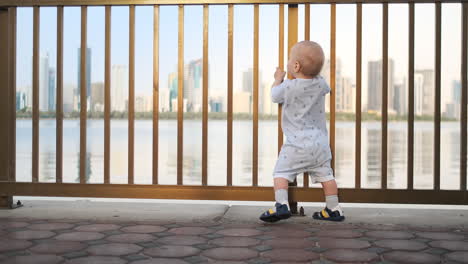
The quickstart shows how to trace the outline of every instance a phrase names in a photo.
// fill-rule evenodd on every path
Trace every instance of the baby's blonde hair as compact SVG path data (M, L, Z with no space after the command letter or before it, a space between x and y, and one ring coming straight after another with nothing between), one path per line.
M301 66L301 72L305 75L313 77L317 76L320 73L324 63L324 55L323 51L321 47L318 43L311 41L302 41L297 43L294 47L296 50L296 59Z

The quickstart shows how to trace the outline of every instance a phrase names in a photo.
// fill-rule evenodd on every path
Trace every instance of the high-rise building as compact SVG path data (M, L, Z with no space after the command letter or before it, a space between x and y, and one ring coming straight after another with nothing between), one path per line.
M39 77L39 110L42 111L49 111L49 56L47 53L45 56L41 56L40 58Z
M461 114L461 82L453 79L452 84L452 97L450 102L446 104L446 110L445 115L446 117L459 119Z
M188 105L188 112L200 112L202 109L202 59L197 60L192 60L189 64L185 66L184 85L184 98L187 99Z
M177 100L178 94L178 80L177 76L178 76L177 72L174 72L169 74L168 79L169 99L170 111L173 112L177 111L177 107L174 108L173 106L174 106L172 102L174 99Z
M135 112L150 112L152 111L153 103L153 99L151 95L140 95L135 97Z
M74 109L74 101L75 89L72 84L65 84L63 88L63 111L66 113L72 112L78 109Z
M90 100L89 100L91 92L91 49L87 47L86 54L86 88L87 102L88 110L90 107ZM81 91L81 48L78 48L77 61L78 59L78 75L77 77L78 81L77 94L78 102L78 106L80 105L81 95L80 97Z
M403 83L399 84L394 84L394 101L393 106L394 104L394 109L398 115L402 115L406 114L407 110L406 111L407 106L406 93L406 79Z
M128 78L128 69L126 65L113 65L111 75L111 111L126 111L126 101L125 96L127 93L129 85Z
M49 70L49 75L48 82L49 80L48 91L48 110L51 111L55 111L56 107L56 88L55 75L56 77L55 69L51 68Z
M90 103L91 101L91 110L94 111L103 111L104 109L104 83L100 82L98 83L92 83L91 88Z
M21 91L17 91L16 94L16 111L23 110L26 106L26 93L25 93Z
M253 69L251 68L242 73L242 84L241 91L243 92L252 93L253 89Z
M368 96L367 105L367 109L370 110L380 112L382 109L382 71L382 59L377 61L368 61L368 83L367 92ZM388 111L394 111L394 64L392 59L389 59L388 68Z
M419 115L434 115L434 99L435 101L434 92L434 70L430 69L423 70L415 70L415 108L417 102L419 105Z

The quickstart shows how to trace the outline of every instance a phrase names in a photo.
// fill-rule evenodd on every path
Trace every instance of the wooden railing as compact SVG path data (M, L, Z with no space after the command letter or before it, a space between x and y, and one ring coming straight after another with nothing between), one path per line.
M337 0L289 1L273 0L101 0L1 0L0 5L0 85L0 123L4 124L0 130L0 195L4 205L10 204L14 195L132 198L243 200L273 200L273 193L269 187L258 187L258 181L259 31L259 6L263 4L279 4L279 67L284 69L285 5L288 13L288 50L298 39L298 4L305 3L305 40L310 38L310 10L316 3L331 5L330 56L330 84L332 91L330 99L330 143L333 154L335 149L336 25L336 5L346 3L356 5L357 12L356 27L356 80L355 187L350 189L340 189L341 200L345 202L456 204L468 204L467 179L467 46L468 3L464 1L396 0ZM391 2L409 5L409 62L408 146L407 189L387 189L388 110L388 7ZM434 188L430 190L415 190L413 185L414 167L414 103L415 5L421 3L435 3L435 61L434 178ZM362 38L362 6L371 3L381 4L383 21L382 28L383 39L382 88L381 189L361 189L361 150ZM460 190L440 190L441 83L441 7L446 2L462 4L461 51L461 79L462 87L460 131ZM233 38L234 8L235 4L250 4L254 6L253 41L253 101L252 184L248 187L233 187ZM208 30L209 6L213 4L228 4L228 13L227 110L227 186L208 186L207 176L208 156ZM203 76L202 137L202 186L184 186L182 171L184 143L183 138L184 44L184 9L185 5L203 5ZM158 166L159 52L159 14L161 5L178 5L178 90L177 123L177 185L158 185ZM134 184L135 60L135 5L150 5L154 7L153 88L153 161L152 185ZM128 146L128 184L110 184L110 97L111 7L116 5L129 5L129 69ZM104 178L104 184L87 184L85 178L86 159L87 99L86 78L87 8L94 5L105 6L105 43ZM56 122L56 183L39 183L39 37L40 9L44 6L57 6L57 99ZM63 170L63 52L64 10L65 6L81 6L81 39L80 70L81 74L80 143L80 183L62 183ZM31 5L34 9L33 18L33 118L32 183L16 182L15 177L15 107L16 75L21 73L16 72L16 18L17 8ZM291 198L300 201L323 201L322 190L309 187L308 177L304 177L304 187L291 187ZM278 125L278 147L282 145L283 136L280 128L281 110L280 106Z

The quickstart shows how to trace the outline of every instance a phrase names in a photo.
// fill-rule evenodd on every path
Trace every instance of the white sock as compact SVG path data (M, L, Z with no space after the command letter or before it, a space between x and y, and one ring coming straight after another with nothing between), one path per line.
M326 205L331 211L340 210L340 214L341 212L341 208L339 207L338 196L336 195L330 195L325 197L326 201Z
M275 191L275 198L276 202L280 203L281 204L286 204L288 207L289 210L288 195L288 190L286 189L279 189Z

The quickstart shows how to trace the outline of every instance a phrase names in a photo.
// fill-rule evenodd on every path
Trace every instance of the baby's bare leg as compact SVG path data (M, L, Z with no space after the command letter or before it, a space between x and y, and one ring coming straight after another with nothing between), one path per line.
M338 190L337 185L335 180L331 180L329 181L323 182L321 183L323 188L324 194L325 196L336 195L338 194Z
M274 181L274 189L275 191L281 189L286 189L287 191L288 187L288 180L284 178L275 178Z

